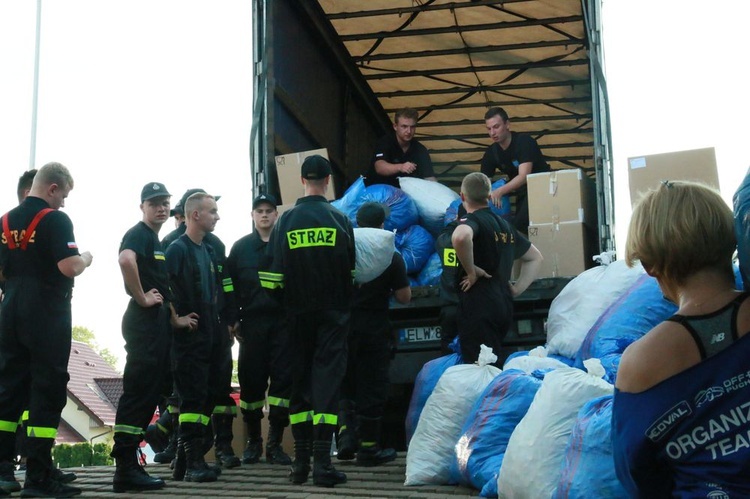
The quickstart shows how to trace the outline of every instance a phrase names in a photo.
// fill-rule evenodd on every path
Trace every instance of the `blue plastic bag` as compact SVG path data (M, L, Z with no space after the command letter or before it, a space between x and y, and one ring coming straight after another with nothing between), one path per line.
M419 273L417 277L417 281L420 286L424 286L439 285L442 272L442 262L438 253L434 252L428 259Z
M750 281L750 169L749 169L743 182L733 196L733 200L735 227L735 233L737 241L737 246L739 262L739 267L744 285L744 289L749 289Z
M416 274L420 272L434 251L435 242L433 236L425 229L418 225L413 225L403 231L397 232L395 241L396 249L402 256L405 263L407 274Z
M493 213L501 216L505 216L510 215L511 211L511 206L509 197L507 195L501 197L501 206L496 208L491 201L488 201L488 205L489 205ZM506 183L505 179L500 179L492 183L491 190L494 190L498 188L505 185Z

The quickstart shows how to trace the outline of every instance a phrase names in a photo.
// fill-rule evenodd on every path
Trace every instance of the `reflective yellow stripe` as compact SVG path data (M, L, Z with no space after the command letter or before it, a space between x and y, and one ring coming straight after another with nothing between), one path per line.
M287 408L289 407L289 399L268 396L268 402L270 406L274 406L278 407Z
M290 424L296 424L308 422L313 420L313 411L307 411L300 413L294 414L290 414L289 419L290 417Z
M360 447L367 448L374 447L376 444L376 442L366 442L362 441L359 443Z
M157 421L156 423L156 427L163 433L168 434L169 432L169 430Z
M19 424L19 423L7 421L0 420L0 431L10 432L11 433L15 433Z
M27 436L35 438L45 438L52 439L56 438L57 434L57 428L40 427L36 427L29 426L27 429Z
M21 421L25 422L28 421L29 417L29 410L25 410L22 414L21 419Z
M167 411L171 414L175 415L179 415L180 411L178 406L169 405L167 408Z
M132 426L128 425L124 425L120 424L114 426L114 433L123 433L133 435L143 435L143 430L139 427Z
M240 400L240 407L243 409L253 411L251 410L255 410L263 408L264 404L265 401L263 400L252 402L246 402L242 400Z
M443 253L443 265L449 267L458 267L459 263L456 254L455 249L449 248L444 248Z
M224 292L232 292L234 291L232 279L228 277L223 279L222 282Z
M179 423L199 423L205 425L209 424L210 418L204 414L190 413L184 413L179 415Z
M321 227L323 228L316 228L300 229L287 232L287 239L289 250L311 247L328 247L335 246L336 242L336 237L337 231L333 228Z
M280 289L284 288L284 274L279 273L265 272L258 272L259 279L262 287L269 289Z
M157 251L155 252L154 253L154 259L157 260L161 261L165 261L165 254L162 252Z
M237 407L233 405L234 406L215 406L212 413L215 414L232 415L236 415L237 413Z
M324 424L337 425L338 418L337 415L327 414L314 414L313 419L313 424L315 425Z

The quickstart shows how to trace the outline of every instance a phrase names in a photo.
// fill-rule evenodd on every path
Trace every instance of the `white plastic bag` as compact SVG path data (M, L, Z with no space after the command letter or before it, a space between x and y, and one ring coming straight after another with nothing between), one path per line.
M547 373L528 411L511 435L498 478L498 498L527 499L550 498L556 490L569 437L573 430L579 410L590 400L613 393L613 386L600 378L604 371L597 358L585 363L590 373L574 368L561 368Z
M488 364L497 360L491 349L482 344L477 364L464 364L451 367L441 376L435 389L426 402L407 452L405 485L447 484L450 476L450 467L454 457L456 444L461 434L461 430L472 406L487 386L502 370Z
M395 233L377 228L354 228L355 249L356 253L355 267L356 271L355 281L361 284L369 282L382 274L388 267L391 263L395 249Z
M459 195L454 191L440 183L412 177L399 177L400 188L414 201L420 216L420 224L429 231L434 236L438 234L444 226L444 219L446 210L454 200L459 198Z
M549 354L558 354L570 358L575 358L576 354L589 330L605 310L627 290L645 272L640 263L631 269L624 261L615 261L611 265L595 267L584 272L568 283L550 305L547 326L547 348Z
M569 366L558 359L547 356L547 350L543 347L539 346L529 351L528 355L519 355L507 360L503 366L503 370L514 369L519 369L530 375L535 370L557 369Z

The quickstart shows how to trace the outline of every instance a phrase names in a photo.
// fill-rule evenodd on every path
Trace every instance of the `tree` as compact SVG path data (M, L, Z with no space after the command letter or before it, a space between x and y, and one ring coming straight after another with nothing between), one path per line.
M116 366L119 359L107 348L101 349L96 341L95 335L93 331L83 326L73 326L72 331L72 340L79 341L88 345L101 356L104 361L116 370L117 370Z

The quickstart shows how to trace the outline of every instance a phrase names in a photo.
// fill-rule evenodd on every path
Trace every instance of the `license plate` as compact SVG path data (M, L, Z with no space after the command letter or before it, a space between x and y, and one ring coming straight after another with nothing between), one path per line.
M424 326L422 327L416 327L404 328L399 330L399 339L400 343L415 343L433 341L437 341L441 339L440 326Z

